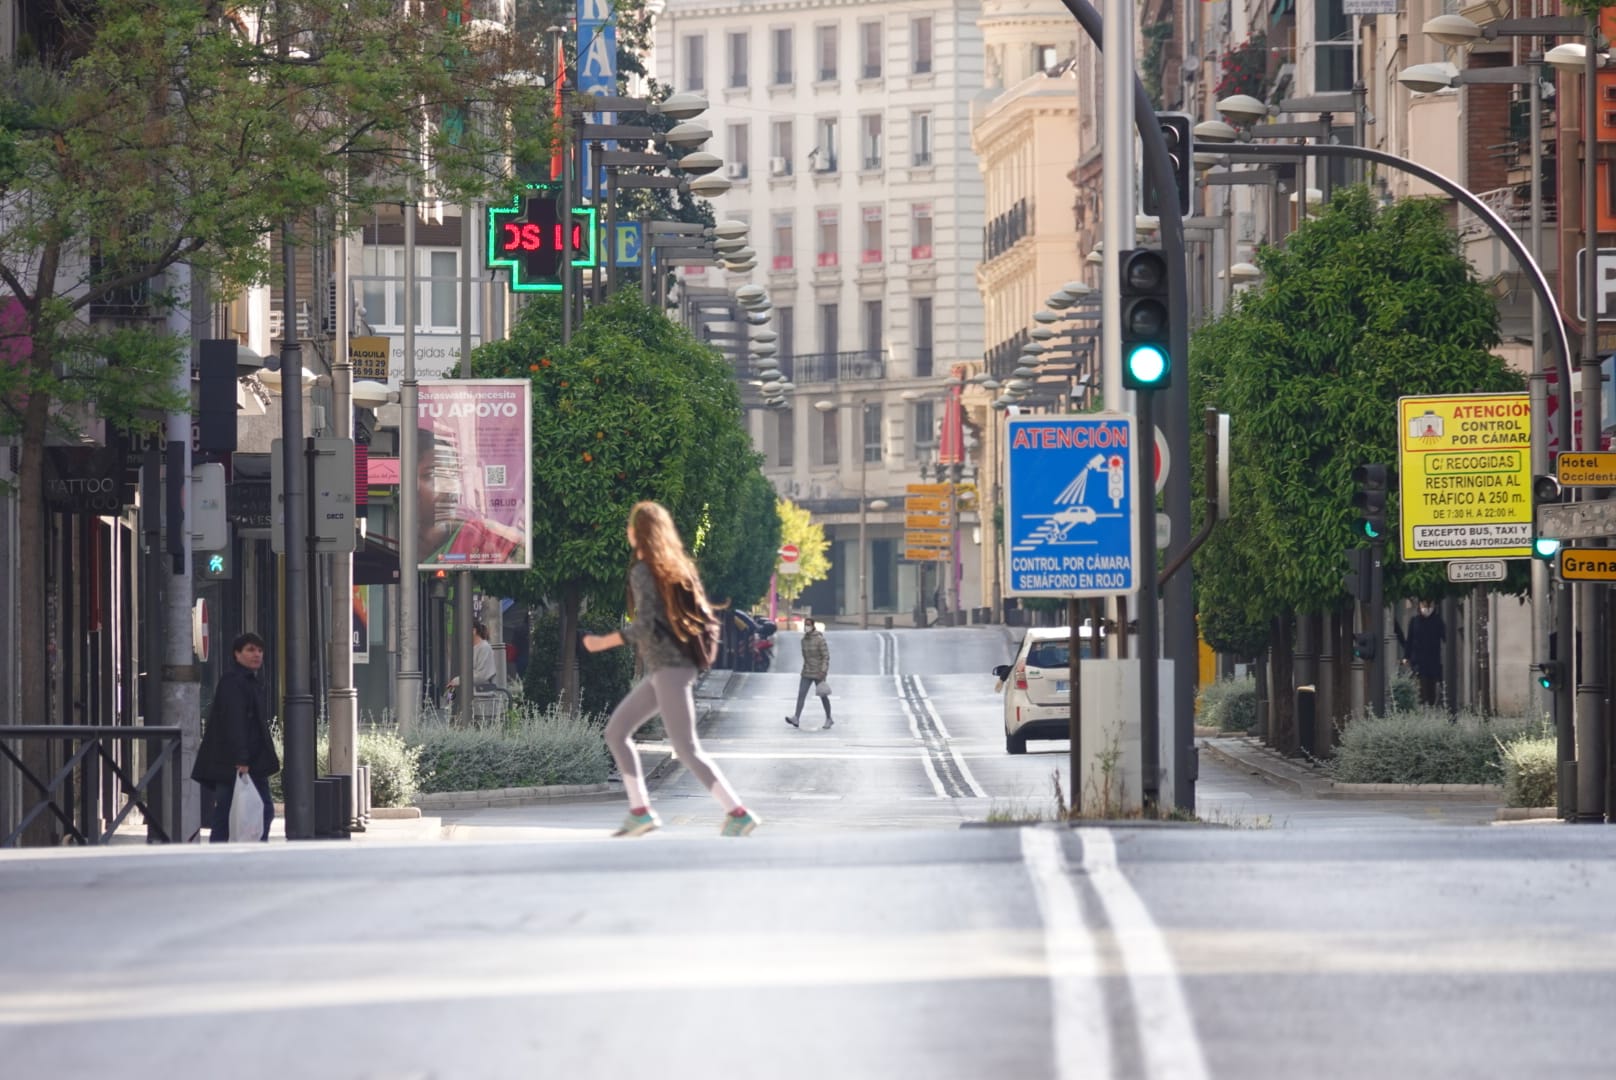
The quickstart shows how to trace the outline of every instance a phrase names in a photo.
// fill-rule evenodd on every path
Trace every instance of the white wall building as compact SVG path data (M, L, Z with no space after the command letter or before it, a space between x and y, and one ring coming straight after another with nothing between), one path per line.
M702 119L715 133L707 148L724 159L732 190L714 201L718 216L749 222L759 267L745 276L712 269L691 273L691 285L732 290L749 281L768 288L782 367L797 387L790 409L753 412L752 433L778 491L810 508L832 540L833 576L805 594L804 604L820 615L858 613L863 572L871 611L907 616L919 592L930 605L937 581L902 563L903 491L935 452L944 381L956 364L980 361L983 348L982 308L973 275L983 249L983 184L970 147L969 103L985 82L977 0L940 4L898 0L871 3L708 0L669 0L656 23L652 68L655 78L678 89L703 92L712 104ZM962 607L982 606L973 514L961 525ZM857 543L861 485L868 517L869 560L862 568ZM844 408L820 413L812 404L833 401Z

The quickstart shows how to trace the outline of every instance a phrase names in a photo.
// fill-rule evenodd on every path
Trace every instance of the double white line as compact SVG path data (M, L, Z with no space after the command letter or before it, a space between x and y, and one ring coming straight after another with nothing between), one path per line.
M1076 829L1083 846L1082 870L1097 897L1126 975L1145 1076L1153 1080L1208 1080L1207 1067L1177 972L1162 933L1118 866L1114 841L1106 829ZM1022 851L1044 926L1046 959L1051 984L1056 1076L1059 1080L1091 1080L1115 1075L1108 1017L1102 986L1107 973L1094 935L1087 929L1057 831L1048 829L1022 829Z

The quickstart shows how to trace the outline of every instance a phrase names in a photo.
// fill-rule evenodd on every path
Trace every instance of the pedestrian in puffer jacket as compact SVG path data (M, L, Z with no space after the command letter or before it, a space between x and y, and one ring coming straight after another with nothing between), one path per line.
M785 721L793 727L798 727L808 691L811 686L817 688L828 679L829 649L824 636L812 618L805 618L802 645L803 664L798 690L795 715L785 717ZM833 725L829 693L819 695L826 717L824 728L829 730Z

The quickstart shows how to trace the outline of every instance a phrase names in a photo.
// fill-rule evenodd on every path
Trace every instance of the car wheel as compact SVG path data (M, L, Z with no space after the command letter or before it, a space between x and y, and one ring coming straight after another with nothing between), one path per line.
M1027 749L1027 740L1025 736L1007 734L1005 738L1006 751L1008 754L1015 755L1025 754Z

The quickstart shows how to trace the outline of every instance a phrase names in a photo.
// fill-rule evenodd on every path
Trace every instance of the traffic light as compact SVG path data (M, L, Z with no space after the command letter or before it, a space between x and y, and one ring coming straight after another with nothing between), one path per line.
M1562 487L1557 477L1551 474L1542 474L1534 477L1532 490L1533 498L1533 514L1534 530L1532 544L1532 555L1546 561L1552 561L1559 552L1562 545L1561 539L1540 536L1537 524L1538 508L1544 505L1557 504L1563 500L1563 492Z
M1353 654L1355 658L1367 661L1374 660L1377 649L1376 635L1371 632L1361 632L1353 634Z
M1177 200L1182 215L1190 215L1193 171L1193 118L1187 114L1175 113L1158 113L1159 128L1166 144L1172 168ZM1161 193L1157 191L1153 173L1146 169L1144 174L1142 208L1146 215L1159 215L1162 202Z
M1136 390L1161 390L1169 385L1172 373L1167 263L1160 251L1140 248L1122 251L1119 256L1123 382L1124 388Z
M1387 531L1386 501L1389 476L1387 466L1383 464L1365 464L1354 469L1352 475L1357 490L1352 499L1352 505L1359 510L1361 517L1358 526L1360 533L1369 540L1379 542L1384 541Z
M1534 665L1538 684L1544 691L1558 691L1563 685L1563 666L1561 661L1551 660L1538 663Z
M1369 548L1349 548L1346 552L1347 571L1343 578L1343 587L1358 603L1370 603L1373 566L1373 555Z

